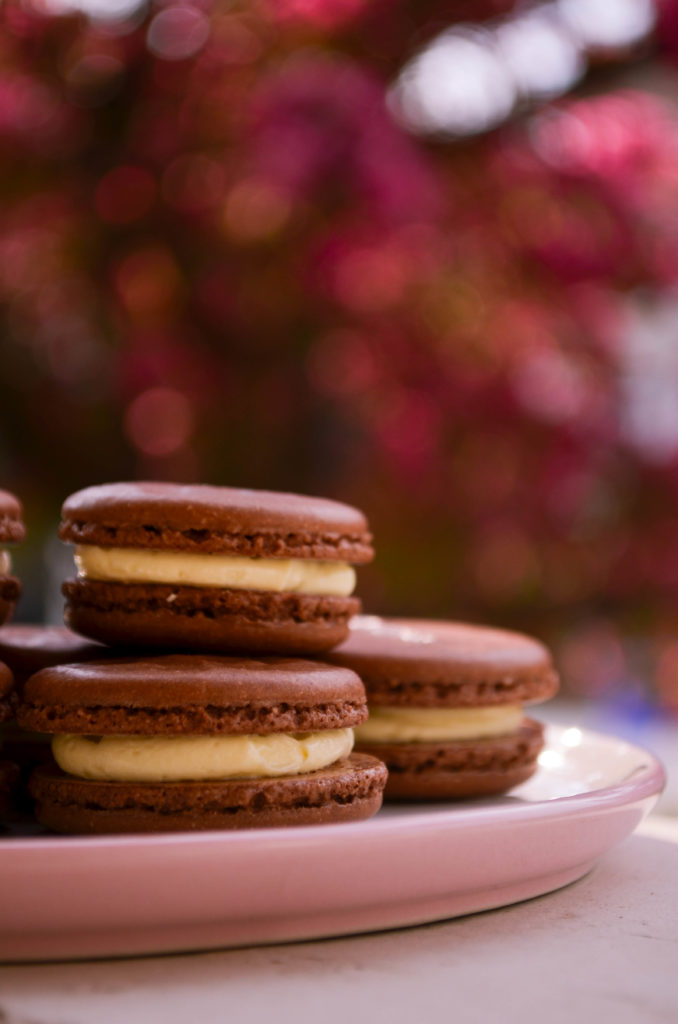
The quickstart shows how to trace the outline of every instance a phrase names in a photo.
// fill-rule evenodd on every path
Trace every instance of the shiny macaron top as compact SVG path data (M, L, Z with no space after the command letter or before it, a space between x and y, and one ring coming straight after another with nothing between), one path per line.
M368 718L363 684L355 673L345 668L297 658L272 657L248 658L194 654L168 654L155 657L129 657L52 667L39 671L26 682L18 718L23 727L45 732L157 734L201 734L220 733L241 734L301 731L326 728L353 727Z
M372 540L364 514L349 505L327 499L292 494L195 484L189 485L153 482L108 483L88 488L70 496L63 505L59 537L66 542L114 547L138 547L179 551L232 553L251 557L306 558L364 563L373 558Z
M0 490L0 543L4 544L21 542L25 537L25 527L23 521L23 511L21 503L14 495L4 490Z
M351 620L348 638L325 656L332 663L353 669L363 680L372 705L473 706L507 703L527 703L548 699L558 690L558 676L547 648L537 640L521 633L484 626L445 621L357 616Z

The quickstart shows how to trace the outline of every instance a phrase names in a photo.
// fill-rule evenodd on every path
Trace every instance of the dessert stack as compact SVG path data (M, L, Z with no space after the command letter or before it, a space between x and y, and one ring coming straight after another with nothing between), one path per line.
M352 669L324 664L320 658L347 635L349 618L361 607L353 595L355 565L372 559L371 539L363 513L334 501L268 492L155 483L121 483L89 488L66 500L59 535L75 545L77 576L64 584L67 625L87 638L107 645L108 657L76 664L58 664L40 670L27 681L18 718L24 728L53 735L54 763L37 767L30 784L40 822L61 832L110 832L257 827L337 822L367 818L380 808L387 771L373 755L353 753L353 728L368 718L364 686Z
M383 795L394 800L450 800L501 794L533 774L543 743L543 726L524 713L524 706L552 697L559 685L549 652L537 641L522 634L464 623L383 618L363 614L354 593L357 567L374 557L367 521L361 511L333 500L262 491L154 483L117 483L88 488L65 500L58 536L74 546L76 574L64 583L66 627L13 627L0 651L22 682L19 726L51 740L52 755L36 767L29 782L38 820L50 829L71 834L267 827L345 822L370 817L380 808ZM0 712L8 688L0 671Z

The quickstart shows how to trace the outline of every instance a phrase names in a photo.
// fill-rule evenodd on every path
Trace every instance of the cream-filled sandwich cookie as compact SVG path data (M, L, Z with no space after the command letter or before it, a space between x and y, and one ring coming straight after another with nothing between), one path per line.
M53 764L37 767L30 784L39 821L55 832L94 833L266 827L348 821L370 817L380 807L387 769L373 756L353 753L354 729L368 718L363 685L351 670L297 659L266 657L257 660L187 654L140 658L123 658L43 669L26 682L18 720L24 728L52 735Z
M285 653L321 652L337 644L347 635L348 621L361 605L353 595L356 579L353 565L372 560L371 537L364 515L352 507L325 499L270 492L206 486L153 483L121 483L92 487L71 496L63 506L59 537L75 545L76 577L65 582L66 623L78 633L109 644L211 651L222 654L240 650Z
M357 616L351 623L349 639L326 656L332 663L353 669L365 683L370 711L368 722L356 728L356 749L383 758L390 772L385 796L396 799L443 799L480 796L505 792L531 777L544 742L542 725L525 715L523 706L550 698L557 690L558 678L548 650L536 640L519 633L462 623L422 620L386 619L373 616Z

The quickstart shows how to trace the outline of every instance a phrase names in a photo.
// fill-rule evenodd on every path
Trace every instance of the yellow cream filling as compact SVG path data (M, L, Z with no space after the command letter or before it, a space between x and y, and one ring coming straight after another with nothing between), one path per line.
M486 738L511 733L518 728L523 718L522 705L503 705L488 707L456 708L429 708L382 706L371 707L368 721L356 728L356 741L369 743L414 742L430 742Z
M348 596L354 591L356 580L355 570L348 563L320 561L309 559L285 559L253 558L210 553L176 552L153 549L102 547L91 545L77 546L74 555L79 577L84 579L123 582L158 583L236 589L247 589L276 592L291 591L298 593L337 596Z
M143 736L115 735L96 737L69 734L55 736L52 742L53 757L65 773L86 779L131 782L203 781L243 778L261 778L308 773L324 768L349 755L353 747L353 730L349 728L306 733L232 736Z

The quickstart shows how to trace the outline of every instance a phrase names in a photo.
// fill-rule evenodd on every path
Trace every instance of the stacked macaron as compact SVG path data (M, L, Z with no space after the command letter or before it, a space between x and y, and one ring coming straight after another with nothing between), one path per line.
M91 487L65 502L60 537L76 545L77 577L64 583L67 624L78 633L108 646L108 659L43 668L25 686L19 720L25 728L52 735L55 763L36 770L31 785L40 822L61 832L104 832L247 827L337 822L368 817L380 807L387 772L381 760L353 752L353 728L368 719L364 686L353 671L306 660L298 655L321 655L347 636L350 617L359 610L353 565L371 560L373 552L365 516L351 507L323 499L225 488L136 483Z
M333 647L347 635L349 618L359 610L359 603L352 595L356 580L353 565L372 561L373 549L365 517L353 507L324 499L241 489L145 483L96 486L74 494L64 504L59 537L76 545L77 578L64 584L67 623L77 632L105 643L224 652L318 653Z

